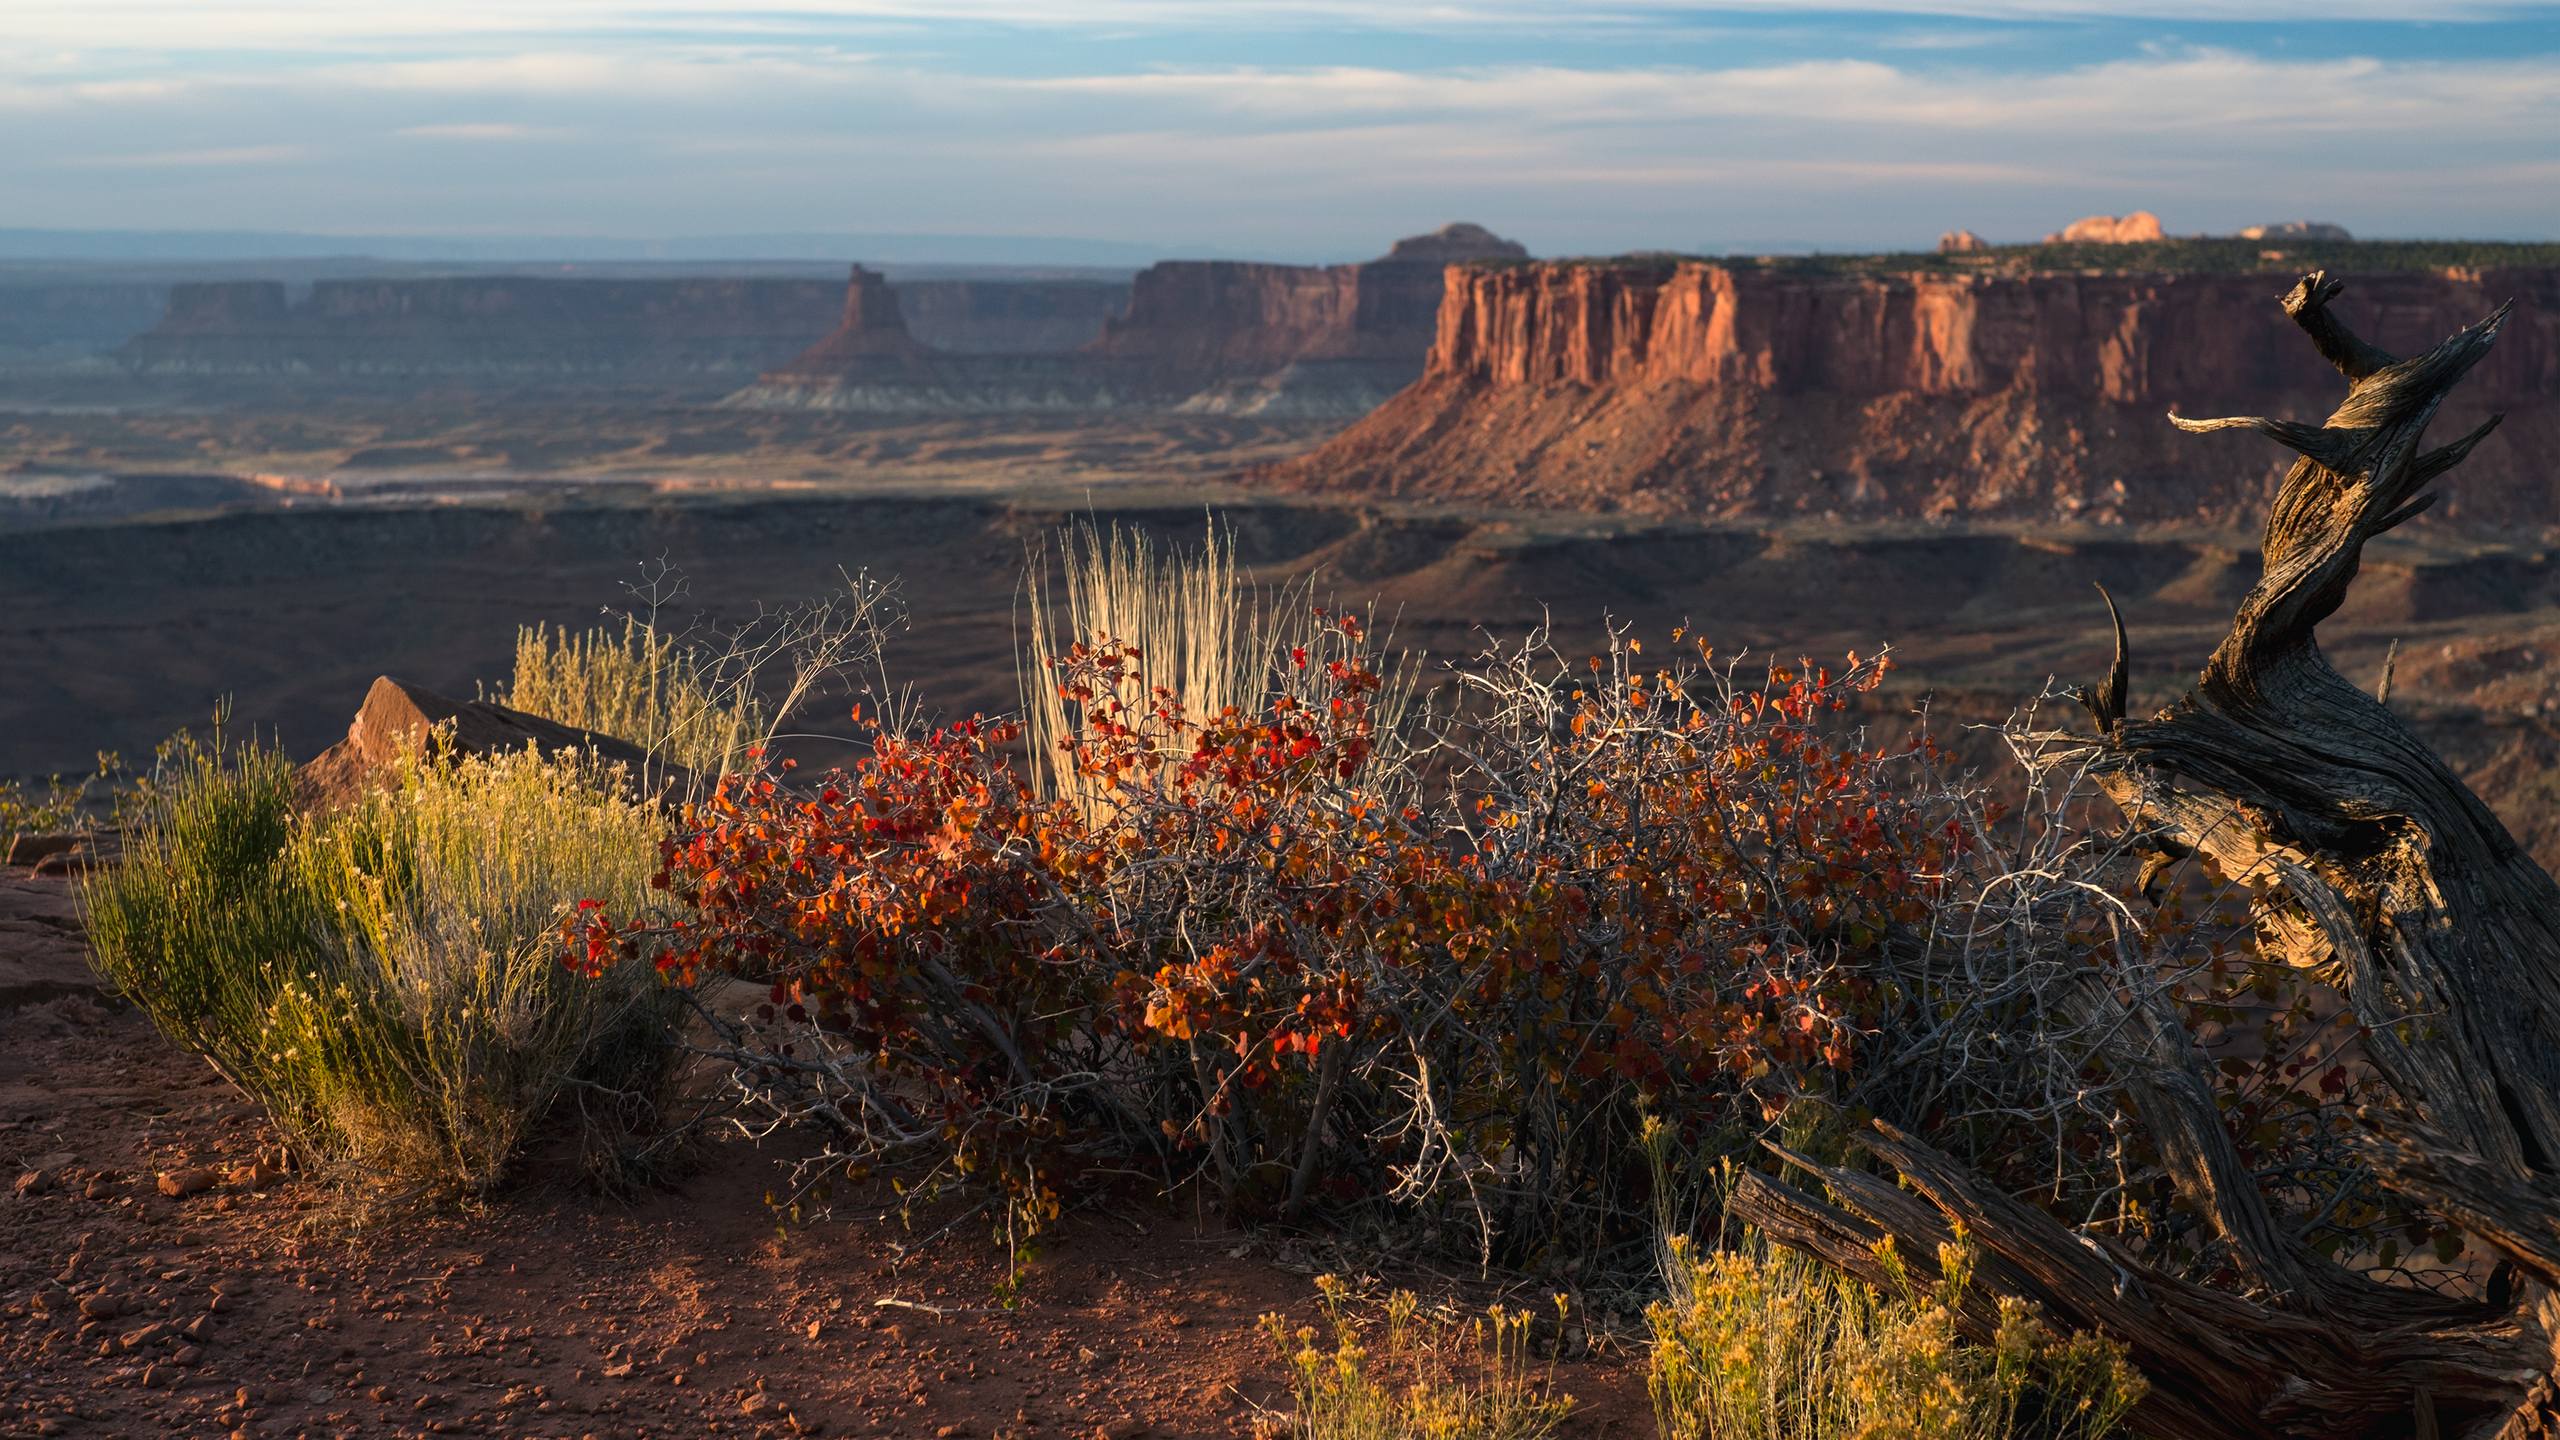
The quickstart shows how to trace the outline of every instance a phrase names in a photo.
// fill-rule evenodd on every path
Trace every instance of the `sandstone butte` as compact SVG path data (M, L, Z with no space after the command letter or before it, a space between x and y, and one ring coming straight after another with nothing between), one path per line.
M1251 476L1274 487L1493 505L1711 517L2005 518L2236 525L2254 521L2284 466L2280 450L2244 436L2184 436L2165 413L2321 418L2338 402L2337 382L2270 302L2284 278L2267 274L1850 274L1644 259L1453 269L1423 377L1320 448ZM2518 308L2499 344L2435 427L2448 440L2493 411L2506 413L2505 431L2480 447L2429 523L2482 530L2550 524L2550 477L2531 460L2560 445L2560 269L2351 274L2339 308L2362 335L2411 354L2514 297Z
M2077 219L2060 231L2043 237L2046 244L2123 244L2159 241L2166 238L2159 218L2151 212L2137 210L2121 217L2100 215Z
M1104 320L1099 336L1078 347L1042 355L961 356L921 343L906 328L902 296L875 273L856 267L836 331L731 399L741 407L972 411L1133 407L1223 413L1357 415L1420 375L1443 297L1444 273L1452 263L1526 260L1526 250L1470 223L1397 242L1384 258L1355 264L1314 266L1226 260L1159 262L1136 275L1123 313Z

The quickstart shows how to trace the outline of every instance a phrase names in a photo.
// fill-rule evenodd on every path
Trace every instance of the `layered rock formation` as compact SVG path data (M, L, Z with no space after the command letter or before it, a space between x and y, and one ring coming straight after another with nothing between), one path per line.
M879 285L856 272L844 326L730 401L744 407L917 411L974 411L1143 408L1201 413L1348 416L1364 413L1420 374L1442 297L1444 271L1454 261L1521 260L1526 251L1476 226L1462 224L1404 241L1376 262L1322 267L1227 261L1170 261L1150 267L1134 278L1124 314L1109 318L1089 344L1058 352L961 357L916 341L912 324L893 343L881 334L892 321Z
M730 386L825 341L839 360L927 350L1010 355L1068 349L1096 338L1128 296L1125 282L1033 279L927 279L891 286L876 272L858 267L849 290L823 280L752 278L577 278L497 276L317 281L298 303L275 281L194 282L172 286L160 321L116 351L127 369L152 375L484 378L502 380L699 380ZM103 341L101 350L135 333L136 326ZM875 319L861 319L866 296Z
M151 283L0 284L0 371L55 368L86 361L149 328L161 313L168 287Z
M1100 337L1107 321L1127 309L1132 288L1128 280L1027 280L909 279L892 284L906 328L920 343L939 351L967 354L1038 354L1071 351Z
M311 375L344 377L675 378L748 374L825 334L840 292L821 281L754 279L611 280L499 276L385 280L322 280L297 304L279 281L226 281L175 285L160 325L122 346L117 357L136 373L163 375Z
M2341 392L2271 300L2283 285L2268 275L1912 274L1865 277L1676 260L1454 270L1424 378L1318 450L1263 474L1276 485L1510 505L1730 516L2069 517L2103 521L2236 523L2257 515L2285 457L2272 445L2175 433L2163 413L2325 416ZM2515 297L2509 330L2437 429L2448 439L2489 409L2507 413L2506 429L2474 455L2435 521L2485 528L2554 522L2547 458L2560 444L2560 270L2534 269L2352 276L2339 308L2364 336L2408 354Z

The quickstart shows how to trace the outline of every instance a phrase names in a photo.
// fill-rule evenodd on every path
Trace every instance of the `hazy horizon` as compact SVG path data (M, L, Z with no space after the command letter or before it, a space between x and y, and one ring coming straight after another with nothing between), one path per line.
M1817 11L1743 0L1363 6L1328 0L1179 5L1152 0L823 0L766 9L682 0L472 0L337 7L295 0L213 8L164 0L0 0L0 119L23 141L0 152L0 211L21 229L578 242L605 253L759 237L977 237L1021 246L1011 261L1194 254L1352 260L1455 218L1477 220L1546 254L1916 249L1950 228L2026 240L2082 214L2152 209L2175 234L2291 219L2335 220L2361 235L2534 239L2560 235L2560 5L2279 0L1886 0Z

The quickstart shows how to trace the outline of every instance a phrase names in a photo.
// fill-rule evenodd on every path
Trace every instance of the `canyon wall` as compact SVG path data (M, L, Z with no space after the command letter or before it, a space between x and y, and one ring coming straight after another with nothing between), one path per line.
M95 283L0 283L0 370L52 369L83 362L98 363L92 358L151 326L163 309L168 286L142 282L103 282Z
M1475 226L1459 225L1401 242L1386 258L1357 265L1305 266L1235 261L1168 261L1139 272L1128 289L1125 313L1110 315L1089 342L1043 354L1024 349L1004 355L960 357L932 341L907 287L897 287L893 302L906 310L903 332L939 356L928 364L910 350L882 346L880 299L849 296L846 326L731 399L742 407L975 411L1138 408L1195 413L1348 416L1364 413L1421 374L1441 304L1444 272L1451 261L1525 258L1525 250ZM851 289L863 293L867 283L858 272Z
M919 279L891 281L907 329L918 341L935 350L965 354L1035 354L1071 351L1100 337L1107 321L1127 308L1133 287L1125 280L1021 280Z
M181 283L167 288L166 311L118 334L99 333L97 349L113 349L126 368L144 375L541 380L705 380L730 386L824 342L837 357L881 354L881 334L896 332L894 348L1002 355L1072 349L1101 335L1105 320L1127 301L1126 283L1088 280L926 279L886 287L904 304L873 298L877 320L867 330L859 315L861 297L888 284L877 273L857 266L852 287L821 280L754 278L607 279L506 276L319 280L297 301L282 282L258 280ZM6 306L0 303L0 342L5 342Z
M2273 274L1846 275L1677 260L1464 268L1452 272L1423 377L1314 453L1260 473L1265 482L1298 488L1522 506L1728 516L1794 514L1937 519L1967 516L2231 524L2256 517L2288 457L2261 438L2176 433L2163 414L2323 417L2342 395L2340 383L2273 302L2290 280ZM2339 311L2375 344L2413 353L2514 297L2518 313L2436 429L2447 440L2494 409L2509 419L2448 487L2441 522L2478 529L2553 523L2550 458L2560 447L2560 270L2514 269L2352 275Z
M825 334L841 291L824 281L756 279L619 280L494 276L316 281L305 298L292 303L280 281L228 281L174 285L163 322L117 351L126 368L148 375L307 375L343 377L580 378L667 379L749 373Z

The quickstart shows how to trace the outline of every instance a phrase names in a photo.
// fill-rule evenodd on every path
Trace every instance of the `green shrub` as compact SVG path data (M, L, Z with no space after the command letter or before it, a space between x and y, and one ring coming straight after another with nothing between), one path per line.
M764 741L770 720L750 684L701 651L635 617L627 617L619 631L601 626L580 632L535 625L519 628L510 684L487 695L496 703L631 743L655 757L706 777L742 766L746 750Z
M1276 1314L1262 1317L1263 1330L1289 1370L1293 1411L1265 1429L1295 1440L1535 1440L1558 1433L1574 1402L1553 1389L1552 1363L1541 1368L1530 1355L1530 1314L1494 1306L1482 1318L1463 1323L1425 1318L1413 1293L1400 1291L1389 1298L1383 1331L1364 1326L1352 1315L1348 1287L1330 1274L1318 1279L1324 1325L1290 1330Z
M1940 1249L1938 1283L1918 1281L1888 1243L1877 1252L1893 1282L1883 1293L1814 1260L1746 1236L1742 1245L1697 1257L1682 1238L1670 1245L1669 1296L1647 1311L1653 1335L1649 1387L1663 1440L2094 1440L2117 1433L2145 1388L2119 1346L2096 1336L2059 1336L2020 1302L2003 1298L1991 1343L1976 1344L1961 1335L1957 1315L1967 1296L1976 1251L1962 1238Z
M593 982L568 973L559 962L558 926L579 898L645 906L661 827L653 809L623 797L584 762L524 753L478 760L420 759L352 809L316 826L291 815L291 766L272 748L225 748L184 746L141 796L128 822L127 863L88 880L82 890L98 967L179 1043L200 1053L261 1104L306 1154L408 1184L477 1192L498 1180L566 1090L647 1091L673 1062L673 996L646 966L624 966Z

